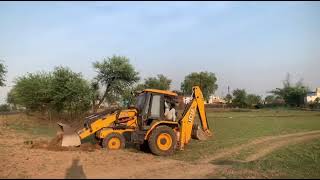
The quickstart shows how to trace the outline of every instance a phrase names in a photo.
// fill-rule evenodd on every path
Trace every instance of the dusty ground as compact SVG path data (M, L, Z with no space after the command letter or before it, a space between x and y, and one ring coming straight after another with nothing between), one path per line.
M94 150L93 152L80 150L76 151L64 151L50 150L38 148L32 148L32 144L26 144L22 137L11 131L5 131L1 130L2 135L0 139L1 144L0 163L1 168L0 173L0 178L150 178L154 177L165 178L170 177L174 178L203 177L207 173L213 171L214 165L205 164L193 165L178 161L157 157L144 153L137 153L125 151L114 151ZM191 170L193 171L186 171L186 169Z
M251 161L261 158L276 149L290 144L297 143L320 137L320 131L314 131L277 136L271 136L257 139L246 144L222 150L217 153L193 163L181 161L173 160L167 157L158 157L147 153L137 152L132 152L129 150L111 151L107 151L94 146L85 145L78 149L58 149L52 146L53 140L46 138L41 138L20 132L17 132L7 127L5 122L0 121L0 178L205 178L209 177L224 178L222 174L233 174L248 178L268 178L268 174L264 174L249 170L237 170L228 165L215 164L210 162L221 159L227 160L230 157L248 149L253 149L252 153L246 154L243 161Z

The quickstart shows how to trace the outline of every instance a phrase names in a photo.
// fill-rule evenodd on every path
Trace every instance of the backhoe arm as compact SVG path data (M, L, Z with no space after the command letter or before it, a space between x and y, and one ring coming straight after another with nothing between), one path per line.
M180 137L179 138L180 150L183 150L184 146L184 144L188 144L191 138L192 130L194 122L195 116L195 111L197 110L199 114L202 129L205 133L207 136L211 136L212 134L208 126L206 114L204 104L204 100L203 95L199 87L198 86L194 86L193 88L192 99L190 103L187 106L183 114L183 116L181 120Z
M194 89L193 90L195 98L196 99L198 112L200 119L202 130L209 136L213 135L212 134L209 129L209 125L208 125L206 113L204 103L204 98L202 93L199 87L197 86L192 88Z

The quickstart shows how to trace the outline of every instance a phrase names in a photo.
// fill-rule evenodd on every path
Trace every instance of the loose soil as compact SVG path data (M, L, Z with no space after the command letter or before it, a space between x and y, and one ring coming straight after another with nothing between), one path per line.
M89 151L91 152L95 150L101 149L101 146L97 144L85 143L82 144L78 147L63 147L61 146L62 140L62 136L60 135L56 136L56 137L49 141L39 140L41 141L32 141L25 144L31 144L30 148L37 149L44 149L52 151Z
M303 142L320 137L320 131L313 131L276 136L263 137L239 146L229 148L193 163L182 161L174 160L169 157L161 157L139 151L129 149L114 151L108 151L99 146L88 143L83 144L79 147L61 147L61 136L51 139L43 137L35 136L25 133L16 131L7 127L7 121L0 121L0 167L0 178L101 178L200 178L206 178L210 177L221 178L226 178L221 174L229 174L242 177L251 178L268 178L268 174L246 169L238 170L229 165L214 164L210 162L223 158L226 159L231 156L239 153L249 148L254 149L253 153L246 156L244 162L256 160L279 148L290 144Z

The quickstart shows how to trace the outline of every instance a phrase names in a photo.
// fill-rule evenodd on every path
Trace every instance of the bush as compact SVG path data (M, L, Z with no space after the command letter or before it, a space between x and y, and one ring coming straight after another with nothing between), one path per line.
M314 109L320 109L320 98L319 97L315 99L315 101L309 104L308 103L309 108Z
M15 106L18 105L26 108L27 112L40 112L44 113L49 112L66 113L75 118L79 115L89 110L93 94L88 82L84 79L83 79L81 74L73 72L68 68L62 67L56 67L53 72L46 73L42 72L34 73L30 73L18 78L15 85L8 94L7 101Z
M9 112L11 110L9 105L7 104L1 104L0 107L0 112Z

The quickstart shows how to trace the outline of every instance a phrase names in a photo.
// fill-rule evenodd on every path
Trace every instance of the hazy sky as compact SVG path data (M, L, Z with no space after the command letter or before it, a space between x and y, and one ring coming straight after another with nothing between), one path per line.
M172 89L179 89L184 76L191 72L207 71L214 72L217 76L219 88L216 94L221 96L226 94L228 84L232 90L236 88L244 88L250 93L256 93L263 96L271 89L282 86L282 81L288 72L292 74L294 81L303 78L305 84L314 89L320 85L320 2L314 2L0 2L0 59L4 60L8 68L7 81L7 87L0 87L0 103L4 103L7 92L13 84L14 78L27 73L45 70L50 70L59 65L67 66L77 72L81 72L89 81L95 74L92 62L114 54L127 56L143 78L156 75L161 73L173 79Z

